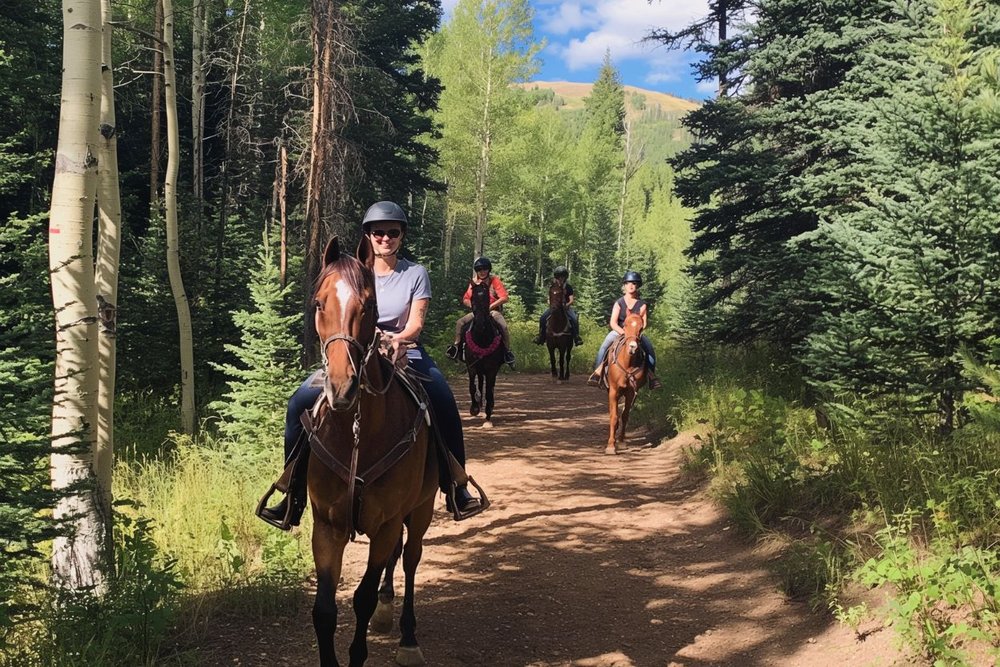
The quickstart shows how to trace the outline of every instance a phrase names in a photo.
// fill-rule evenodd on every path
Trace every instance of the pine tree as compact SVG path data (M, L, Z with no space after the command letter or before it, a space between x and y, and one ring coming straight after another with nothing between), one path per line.
M283 306L291 292L291 286L280 288L279 275L267 240L258 255L258 265L251 274L250 285L251 297L254 307L252 311L242 310L233 313L233 321L242 333L240 345L226 344L226 350L236 357L236 363L212 363L213 367L228 376L228 390L222 400L209 405L223 417L219 428L227 436L249 442L257 442L261 450L271 449L266 443L282 430L288 398L302 379L297 362L299 346L291 332L299 316L282 314Z
M929 0L907 6L905 19L919 36L909 41L910 58L875 127L871 144L861 161L870 166L866 191L854 210L833 217L812 237L825 253L811 274L825 296L826 310L808 339L803 357L818 387L829 394L891 395L909 402L915 411L936 413L946 431L956 426L956 406L968 385L961 363L960 348L979 350L1000 324L1000 164L1000 110L991 66L1000 50L976 42L988 18L980 3L970 0Z

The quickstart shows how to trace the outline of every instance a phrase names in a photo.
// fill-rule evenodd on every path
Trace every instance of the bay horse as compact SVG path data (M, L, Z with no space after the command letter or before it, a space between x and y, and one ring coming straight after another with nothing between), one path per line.
M325 371L323 393L312 412L317 427L312 433L307 483L314 521L312 545L318 582L312 618L322 667L338 666L334 642L337 621L336 588L341 576L344 549L357 531L369 535L367 568L352 598L356 624L349 652L351 666L361 666L367 658L367 631L374 612L388 600L391 625L392 571L401 552L405 577L405 592L399 625L401 637L395 661L406 666L425 663L415 635L414 578L422 553L422 541L431 521L439 479L438 456L429 436L425 407L411 398L388 362L378 352L380 340L371 244L363 236L356 257L341 254L336 237L327 245L313 297ZM384 571L387 579L380 596L379 581ZM401 540L406 527L405 547Z
M607 353L606 374L610 424L608 442L604 454L617 454L625 449L625 433L630 413L636 399L638 391L646 382L646 356L641 344L643 321L640 315L632 313L627 316L623 325L624 333L612 345ZM618 408L623 398L625 404Z
M570 368L570 363L574 342L571 330L571 325L565 302L565 293L564 286L554 279L551 283L548 290L549 317L547 322L545 340L550 359L551 374L554 382L561 383L569 380ZM559 352L558 374L557 375L555 351Z
M491 419L494 405L496 377L503 362L506 350L500 330L490 311L490 293L488 284L473 284L471 298L473 321L464 335L465 361L469 378L469 387L471 400L470 413L473 417L479 415L482 407L486 410L483 428L493 428Z

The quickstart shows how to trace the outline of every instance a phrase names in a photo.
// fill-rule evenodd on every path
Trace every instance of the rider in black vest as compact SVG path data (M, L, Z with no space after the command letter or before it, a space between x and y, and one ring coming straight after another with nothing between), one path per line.
M622 282L623 296L616 301L609 319L609 326L611 330L600 347L595 362L595 369L588 380L588 386L599 386L608 349L619 336L624 334L623 328L626 317L630 314L636 314L642 317L644 331L647 325L648 306L646 302L639 297L639 289L642 283L641 275L634 271L627 271L624 276ZM662 387L661 383L655 375L656 357L651 343L647 336L642 335L640 341L647 356L647 381L650 389L656 389Z
M564 266L559 266L554 270L553 277L563 286L564 292L564 302L566 306L567 316L570 322L570 329L576 346L582 345L583 341L579 333L579 321L577 313L571 306L575 300L573 286L567 282L569 270ZM535 343L540 345L545 343L546 331L548 319L551 313L548 307L540 317L539 324L539 334L534 340Z

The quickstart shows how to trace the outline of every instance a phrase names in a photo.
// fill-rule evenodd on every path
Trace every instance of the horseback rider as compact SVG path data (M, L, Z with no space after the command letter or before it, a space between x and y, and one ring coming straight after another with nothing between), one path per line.
M513 370L515 360L510 341L508 326L502 314L502 305L508 301L508 293L500 277L492 274L492 264L489 258L482 256L473 262L474 276L470 282L462 298L463 305L471 310L472 286L484 284L489 286L490 312L500 331L505 349L504 361ZM458 350L464 328L472 322L474 314L470 311L456 321L454 342L446 349L446 355L453 360L458 360Z
M565 266L557 266L553 273L553 277L563 288L567 316L570 322L570 329L576 346L584 344L579 332L579 321L577 313L571 306L575 300L573 286L567 282L569 271ZM547 307L539 320L539 333L534 342L540 345L545 343L547 323L552 309Z
M431 295L430 280L426 269L421 265L398 255L407 231L407 218L401 207L391 201L381 201L372 205L365 213L362 224L363 235L371 244L375 258L374 267L378 321L377 325L384 339L391 343L394 351L405 345L408 365L418 373L432 406L434 417L446 446L460 465L465 466L464 434L455 398L444 376L419 341ZM302 446L308 446L300 418L303 412L311 408L322 393L325 369L321 368L311 375L291 396L286 413L284 436L286 466L297 459ZM265 520L286 530L298 524L305 506L306 482L305 465L299 473L296 465L287 493L277 506L262 509L259 514ZM464 519L482 510L480 500L471 495L466 486L458 486L455 496L460 517ZM290 497L293 501L290 514L288 505ZM447 480L442 479L441 484L444 490Z
M595 369L586 383L591 386L600 386L608 349L619 336L624 335L624 323L628 314L637 314L641 316L644 330L646 329L648 310L647 303L638 296L642 281L640 273L633 271L627 271L622 280L623 296L615 302L609 321L610 331L600 347L595 362ZM650 340L643 334L640 341L647 358L647 382L650 389L659 389L662 385L655 375L655 354Z

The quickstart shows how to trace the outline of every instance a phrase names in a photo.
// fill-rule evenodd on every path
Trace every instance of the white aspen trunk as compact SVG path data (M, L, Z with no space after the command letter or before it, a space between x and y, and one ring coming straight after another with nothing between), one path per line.
M484 242L487 212L486 190L488 186L491 136L491 126L490 107L492 91L492 58L490 58L487 70L483 117L481 151L477 176L476 193L476 214L475 243L473 260L477 257L484 255Z
M73 485L92 483L97 419L98 364L97 303L94 290L93 221L97 181L98 128L100 118L101 0L63 0L63 69L59 129L49 228L49 263L55 319L56 348L52 429L51 481L53 489L62 492ZM54 540L52 547L53 578L58 585L76 589L91 587L101 592L105 585L104 521L95 490L92 486L57 501L53 515L56 520L68 520L69 533Z
M444 256L444 269L446 278L450 275L452 242L455 224L455 215L454 211L449 211L446 218L445 233Z
M204 0L193 0L192 7L192 171L193 192L199 212L204 196L203 154L204 106L204 93L205 81L204 64L205 42L207 31L207 14Z
M159 47L154 46L152 68L151 115L151 145L150 168L150 212L159 212L159 194L160 166L162 153L161 136L162 79L161 79L163 55ZM163 33L163 8L161 0L153 0L154 10L154 34L158 37Z
M177 95L173 46L174 16L172 0L163 0L163 65L168 154L164 186L164 193L168 272L178 318L181 371L181 422L183 433L194 433L196 421L192 328L189 306L180 271L179 252L179 234L177 216L177 182L179 167L179 134L177 114Z
M628 182L630 174L629 172L631 159L631 123L627 120L624 127L625 133L624 166L623 170L618 211L618 217L616 249L616 255L620 257L621 251L625 204Z
M112 517L112 472L114 457L114 404L116 373L116 348L117 300L121 230L121 214L117 149L116 119L113 82L112 43L112 13L110 0L101 0L103 39L103 59L101 75L100 134L98 145L97 197L98 215L97 256L95 270L95 282L98 305L99 327L98 349L99 366L98 413L95 459L95 466L102 516ZM111 521L105 524L107 549L112 549Z
M284 142L282 141L279 153L280 167L279 203L280 219L280 284L283 289L286 285L287 263L287 181L288 177L287 162L287 148Z
M545 221L545 206L543 205L539 212L539 218L538 239L535 283L538 288L541 288L543 284L543 278L542 269Z

